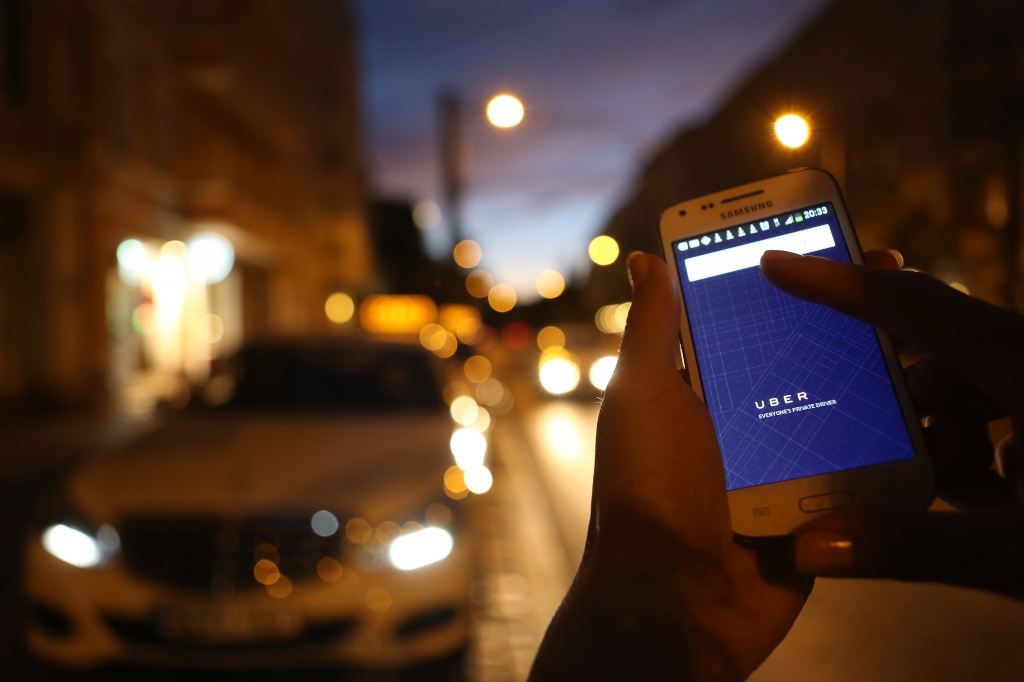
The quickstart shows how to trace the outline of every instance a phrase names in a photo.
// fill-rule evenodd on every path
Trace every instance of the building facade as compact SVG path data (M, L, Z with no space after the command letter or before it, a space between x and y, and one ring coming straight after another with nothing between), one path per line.
M118 246L131 239L170 259L195 232L216 232L229 240L236 259L226 280L197 289L201 304L181 307L176 334L200 333L206 346L199 364L251 337L327 332L323 301L334 291L362 292L370 283L373 261L366 216L353 25L344 0L0 0L0 401L35 399L62 404L102 404L149 377L163 390L170 375L194 376L195 359L157 353L140 306L157 303L153 284L119 276ZM202 324L187 318L190 312L203 314Z
M1024 4L1010 0L838 0L813 19L784 49L756 72L708 120L673 137L650 159L633 193L604 230L619 240L625 252L637 249L658 253L657 228L660 212L674 203L804 166L824 167L839 179L864 248L895 247L905 254L908 266L925 270L986 300L1024 310L1021 239L1022 159L1024 155ZM621 265L596 269L585 292L591 307L629 299L629 288ZM794 150L780 145L773 132L774 120L790 112L807 118L812 132L806 145Z

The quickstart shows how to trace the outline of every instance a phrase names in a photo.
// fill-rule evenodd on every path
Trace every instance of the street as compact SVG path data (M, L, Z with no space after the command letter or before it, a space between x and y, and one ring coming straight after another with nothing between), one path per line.
M693 650L658 644L645 600L700 614L692 595L748 607L715 611L717 663L757 682L1024 680L1024 449L1014 435L1024 416L1024 4L1019 0L900 2L813 0L463 2L452 0L0 0L0 678L39 682L146 679L524 682L587 547L600 406L626 340L630 412L613 433L629 445L611 454L601 514L624 529L604 530L593 568L622 606L621 618L569 602L565 643L536 667L536 679L654 677L687 665ZM796 614L800 595L765 588L733 535L785 538L802 528L797 555L806 574L897 576L945 583L819 579L790 632L768 659L764 602ZM616 581L619 549L656 574L678 549L712 569L676 570L688 596L661 597L644 575L634 599ZM682 411L660 380L680 369L712 421L666 436ZM924 509L936 514L861 518L815 516L836 509ZM711 544L642 538L681 521ZM670 512L629 524L636 494ZM605 553L605 534L635 537Z
M489 682L525 680L547 623L570 582L582 554L588 519L598 405L581 401L553 400L526 402L496 423L492 433L494 487L472 501L477 577L469 589L473 606L474 640L466 662L469 679ZM891 582L820 580L790 635L751 679L757 682L888 680L1017 680L1024 669L1024 605L973 590ZM61 671L27 656L20 642L20 611L17 591L19 545L37 499L70 461L95 455L97 432L80 426L66 442L53 440L54 429L40 426L50 446L15 460L10 456L42 438L5 439L4 481L0 486L0 604L4 618L0 627L0 652L13 679L58 680L141 679L180 679L180 671L123 669L75 673ZM397 679L336 670L260 671L256 679ZM207 679L234 679L235 674L216 673L200 676ZM402 679L432 679L424 669Z

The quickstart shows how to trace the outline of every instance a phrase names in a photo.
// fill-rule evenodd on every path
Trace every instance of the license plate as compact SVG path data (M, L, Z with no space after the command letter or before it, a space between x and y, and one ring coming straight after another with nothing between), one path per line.
M281 609L234 608L198 608L166 611L159 616L158 621L160 632L163 638L170 641L191 642L207 644L238 644L292 640L300 636L304 627L301 617L293 611Z

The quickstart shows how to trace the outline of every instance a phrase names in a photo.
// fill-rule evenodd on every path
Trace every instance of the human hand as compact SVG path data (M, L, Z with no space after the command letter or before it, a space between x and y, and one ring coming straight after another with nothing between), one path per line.
M599 679L743 680L764 660L787 633L810 591L811 581L794 575L766 578L771 559L733 541L723 467L715 432L708 411L677 370L680 299L664 262L652 255L632 254L629 260L634 296L615 374L608 387L598 423L592 513L586 551L576 580L548 630L530 680ZM788 543L780 553L788 556Z
M889 331L900 339L933 354L907 369L908 388L920 417L926 418L925 436L935 465L940 496L962 509L972 510L962 514L918 511L839 512L807 524L797 532L794 553L797 569L808 575L891 578L957 584L985 589L1024 599L1024 507L1014 504L1014 489L1024 494L1024 471L1020 442L1012 434L993 449L986 422L1009 415L1018 434L1024 424L1024 316L965 295L924 274L898 271L903 259L889 251L866 252L867 267L779 252L767 252L762 260L761 270L772 283L791 295L830 307ZM1002 478L991 469L994 459Z

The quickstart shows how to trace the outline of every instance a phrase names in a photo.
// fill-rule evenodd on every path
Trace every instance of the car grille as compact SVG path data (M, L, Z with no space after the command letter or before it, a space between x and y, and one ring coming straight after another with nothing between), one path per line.
M169 639L162 634L158 622L154 619L136 619L105 615L104 619L108 627L122 640L133 644L146 645L176 646L181 648L229 650L234 649L281 647L336 641L349 633L359 622L354 618L308 623L297 637L278 640L260 640L248 642L223 642L177 641Z
M308 514L287 517L235 520L223 520L208 518L134 518L126 520L119 528L123 561L128 568L139 576L165 584L183 588L229 593L235 590L258 586L253 569L258 558L269 558L277 564L281 574L293 582L314 579L317 575L317 563L324 556L338 556L340 548L339 533L323 538L313 532Z

